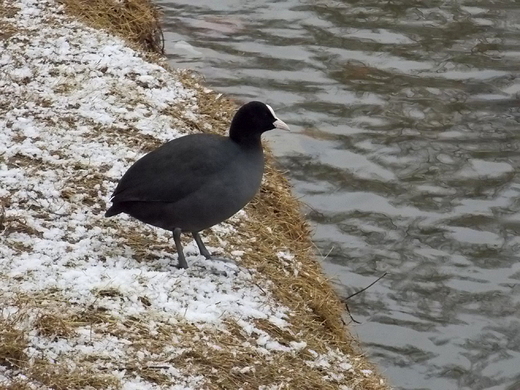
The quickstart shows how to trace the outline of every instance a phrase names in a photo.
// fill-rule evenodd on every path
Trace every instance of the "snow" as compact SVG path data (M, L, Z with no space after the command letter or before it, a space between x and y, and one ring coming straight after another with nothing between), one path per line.
M145 225L124 215L108 220L103 215L117 181L129 166L144 153L139 142L144 135L163 142L186 134L181 121L168 114L172 110L182 110L181 118L197 119L197 99L195 91L185 88L172 72L144 60L121 40L68 19L54 2L42 0L18 0L11 3L21 11L11 19L3 18L1 22L13 24L18 32L5 42L0 58L0 205L5 206L4 227L0 234L0 303L4 320L11 318L20 310L15 304L20 297L38 297L35 305L27 308L27 320L16 325L28 331L29 345L26 351L30 358L64 359L72 364L81 358L96 357L108 372L120 379L124 390L164 388L135 375L128 375L107 358L123 363L131 358L140 361L164 361L182 353L182 332L171 336L171 344L158 355L146 350L136 350L130 337L111 335L87 325L77 326L70 337L59 338L40 334L33 326L43 313L72 316L88 308L115 319L138 321L152 335L157 335L159 324L192 324L200 329L225 329L225 323L232 318L257 344L249 347L258 354L296 353L308 346L302 340L283 345L255 326L252 319L265 319L280 328L288 328L289 309L277 303L267 287L261 288L252 282L254 271L210 261L199 255L195 243L186 243L185 250L190 269L178 270L171 233ZM188 374L169 363L160 371L176 383L168 389L197 389L203 386L205 378ZM239 263L247 248L227 248L227 237L237 233L232 224L224 223L211 229L222 248L208 248L214 251L226 251ZM352 365L337 366L344 357L332 352L318 356L307 364L325 368L336 365L340 371L349 371ZM0 385L17 377L0 368ZM295 262L293 254L281 252L277 255L282 263ZM243 210L233 218L239 220L248 217ZM146 245L135 245L132 240L142 240ZM213 269L224 271L228 275L217 275ZM243 373L255 369L245 366Z

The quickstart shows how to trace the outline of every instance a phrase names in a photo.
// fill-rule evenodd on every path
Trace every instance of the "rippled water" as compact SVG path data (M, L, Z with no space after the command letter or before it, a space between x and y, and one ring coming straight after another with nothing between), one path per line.
M287 1L233 0L161 0L165 13L166 47L173 64L197 69L205 74L209 85L241 100L257 99L269 102L297 134L271 134L277 155L295 185L295 191L311 209L308 216L316 227L314 238L324 258L322 264L345 296L367 285L384 272L389 274L372 288L349 301L351 312L362 324L352 326L392 384L401 389L520 389L520 150L520 2L511 0L462 1L412 0Z

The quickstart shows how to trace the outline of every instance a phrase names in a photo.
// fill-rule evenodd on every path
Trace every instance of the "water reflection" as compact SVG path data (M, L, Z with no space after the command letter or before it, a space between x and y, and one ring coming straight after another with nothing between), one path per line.
M298 195L309 205L308 217L316 225L315 240L324 258L323 265L345 296L368 284L385 271L389 275L366 292L348 303L360 325L352 325L393 384L402 389L520 389L520 179L519 175L520 147L520 3L511 1L373 0L208 1L160 0L166 12L167 49L174 64L200 69L213 87L239 98L268 100L299 134L273 137L282 166L290 173ZM175 42L186 41L201 55L193 56L175 51Z

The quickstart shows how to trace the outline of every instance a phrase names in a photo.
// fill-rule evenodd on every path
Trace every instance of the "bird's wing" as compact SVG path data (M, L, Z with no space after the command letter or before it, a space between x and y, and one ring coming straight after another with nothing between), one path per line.
M196 134L182 137L169 142L146 155L131 166L121 179L113 194L113 203L129 201L166 202L175 202L186 197L200 188L209 181L214 179L216 175L232 162L234 156L237 151L227 137L204 134Z

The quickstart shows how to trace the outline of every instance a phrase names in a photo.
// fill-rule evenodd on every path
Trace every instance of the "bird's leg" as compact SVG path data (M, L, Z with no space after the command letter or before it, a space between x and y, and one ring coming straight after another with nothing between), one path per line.
M188 265L184 255L182 246L180 238L181 233L181 229L176 227L173 231L173 236L177 251L178 255L178 263L177 268L181 269L185 269L188 268Z
M201 254L207 259L211 259L212 257L211 255L205 246L199 234L199 232L192 232L193 237L195 240Z
M235 264L236 266L236 262L234 260L223 258L216 258L212 256L211 255L205 246L199 234L199 232L192 232L193 237L195 240L198 246L200 253L207 259L208 259L225 262Z

